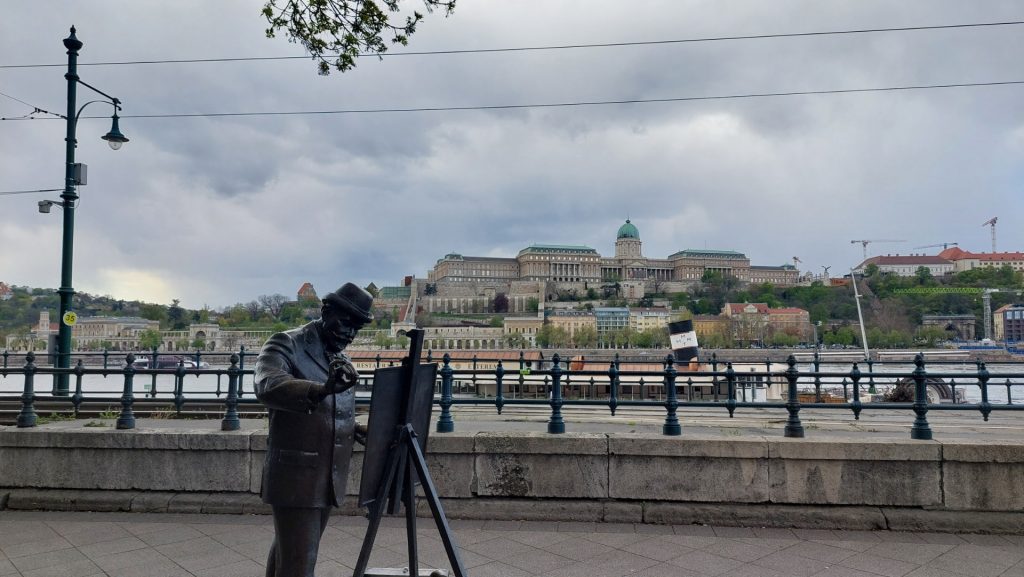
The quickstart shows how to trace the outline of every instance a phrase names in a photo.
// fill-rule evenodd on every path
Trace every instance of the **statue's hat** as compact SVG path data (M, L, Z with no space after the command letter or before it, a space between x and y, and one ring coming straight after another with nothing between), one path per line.
M373 316L371 308L373 300L373 296L365 290L352 283L346 283L336 291L328 294L323 300L326 303L342 307L356 319L365 324L373 321Z

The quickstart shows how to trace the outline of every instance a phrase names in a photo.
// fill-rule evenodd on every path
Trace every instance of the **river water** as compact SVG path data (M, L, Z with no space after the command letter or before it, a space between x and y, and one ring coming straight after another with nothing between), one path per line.
M1007 403L1008 382L1011 402L1018 404L1024 403L1024 364L995 363L986 366L991 376L988 382L989 402L997 404ZM925 368L929 374L943 374L943 382L955 381L957 390L969 404L981 401L981 391L977 378L977 367L972 361L949 363L932 363ZM187 398L225 398L228 386L228 377L224 374L199 374L191 372L184 377L183 392ZM874 363L872 374L868 373L866 364L860 362L862 393L866 393L872 379L881 392L902 378L908 377L914 368L912 362L901 363ZM106 375L88 374L82 376L82 390L85 397L121 397L125 380L118 369ZM135 374L132 392L137 396L151 396L155 386L157 398L173 400L175 378L173 374L166 372L157 375ZM0 395L10 396L23 393L24 379L20 373L0 377ZM53 376L48 374L36 374L34 386L36 394L47 395L53 388ZM842 376L821 377L822 389L842 397ZM821 363L819 370L824 373L850 373L853 364L848 362ZM245 398L254 398L253 374L244 374L241 378L241 392ZM798 386L803 391L813 391L814 381L813 376L801 375ZM763 373L766 365L750 363L736 369L739 376L752 369ZM796 367L801 374L815 370L811 363L801 361ZM455 379L467 386L470 382L468 376L456 372ZM493 376L478 375L477 380L482 383L493 383ZM787 368L783 363L774 363L771 370L776 373ZM512 373L505 376L506 384L517 377ZM75 391L75 376L70 379L71 392ZM756 398L746 397L751 400L763 400L763 389ZM848 390L852 396L852 383L847 376ZM461 387L462 391L472 394L472 387ZM780 376L774 376L776 382L785 382ZM530 380L544 378L535 373ZM742 394L737 389L737 399ZM623 382L629 380L624 374Z

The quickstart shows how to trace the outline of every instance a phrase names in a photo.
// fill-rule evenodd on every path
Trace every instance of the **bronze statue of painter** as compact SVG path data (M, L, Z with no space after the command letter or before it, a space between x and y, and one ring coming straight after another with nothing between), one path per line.
M328 521L330 511L344 497L353 441L365 434L365 428L354 421L354 390L358 373L343 350L353 341L358 330L373 319L371 308L373 296L350 282L322 299L321 317L300 328L273 335L264 345L255 364L256 395L268 407L270 428L261 489L262 500L273 507L275 537L267 560L266 577L313 577L320 540Z

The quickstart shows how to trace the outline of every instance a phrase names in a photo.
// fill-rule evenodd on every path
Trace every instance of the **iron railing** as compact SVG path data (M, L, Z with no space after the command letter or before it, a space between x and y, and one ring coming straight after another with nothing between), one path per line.
M1024 363L1000 362L1001 370L991 373L984 361L930 361L928 371L923 354L916 355L911 370L904 361L874 361L850 364L850 370L821 370L822 360L815 356L808 370L801 371L793 354L782 363L767 359L762 363L736 363L719 360L715 355L700 364L701 371L677 364L670 354L658 362L639 363L622 361L617 356L603 360L562 359L557 353L549 359L529 360L520 352L517 360L476 356L457 359L446 353L440 360L435 398L440 410L435 429L442 433L455 431L454 405L492 405L499 415L508 406L548 407L547 431L555 435L567 431L563 407L606 408L612 416L621 407L661 407L664 411L663 435L680 436L679 408L721 408L732 418L737 410L751 408L786 411L785 437L803 437L806 433L799 416L802 408L848 411L858 420L863 411L913 411L911 439L931 439L933 434L927 418L930 411L977 411L986 422L993 411L1024 411L1020 387L1024 388ZM196 367L187 367L182 357L175 368L137 368L135 354L129 354L114 368L111 353L79 354L74 368L63 369L36 364L37 354L1 354L0 378L23 377L20 393L0 392L0 401L20 401L17 427L37 426L36 401L45 400L77 415L86 401L119 405L116 427L123 430L135 427L134 405L139 398L168 401L179 416L189 404L214 403L222 407L222 430L236 430L240 427L239 406L244 405L260 410L252 381L253 369L245 367L244 359L255 355L242 350L227 357L228 367L203 367L200 361L224 354L195 354ZM62 396L35 391L38 377L64 375L74 379L74 394ZM864 402L879 386L890 387L901 381L914 388L911 401L889 402L876 395ZM367 404L373 376L366 370L360 381L358 403ZM83 387L86 379L119 382L119 390ZM757 391L767 392L779 388L777 399L755 400ZM963 391L976 388L977 402L963 402ZM389 366L396 362L376 354L374 367ZM148 377L148 384L139 386L137 377ZM158 367L159 354L153 353L151 362ZM1006 399L991 399L995 389ZM191 385L203 381L207 390ZM425 361L436 361L428 350ZM933 402L944 395L947 402Z

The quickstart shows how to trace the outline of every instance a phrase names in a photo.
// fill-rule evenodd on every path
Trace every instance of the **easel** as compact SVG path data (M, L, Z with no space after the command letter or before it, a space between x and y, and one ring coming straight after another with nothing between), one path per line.
M463 577L467 575L424 458L424 449L433 401L433 389L437 365L420 365L424 330L415 329L406 333L411 342L408 356L401 367L378 369L375 373L367 443L360 494L360 504L369 507L369 523L353 576L364 577L377 533L384 513L395 514L405 505L407 541L409 559L408 576L419 577L416 525L416 480L420 482L455 576ZM385 466L381 468L377 456L386 454ZM389 444L385 438L390 430L392 435Z

